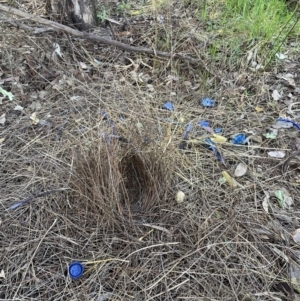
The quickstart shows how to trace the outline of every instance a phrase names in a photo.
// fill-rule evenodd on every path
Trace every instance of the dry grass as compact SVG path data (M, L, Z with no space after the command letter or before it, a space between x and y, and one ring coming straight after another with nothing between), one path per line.
M5 138L1 148L0 253L0 271L4 270L5 278L0 278L0 299L7 300L203 300L297 300L297 284L291 284L291 276L298 275L298 247L291 238L291 234L299 225L299 189L296 160L291 163L289 171L283 175L280 160L267 157L267 151L274 149L284 149L289 152L295 147L292 135L296 130L283 131L276 140L263 139L263 143L237 147L227 142L219 148L228 166L223 166L203 144L204 138L211 135L195 125L197 121L205 119L210 121L213 127L221 126L226 137L247 130L252 130L261 135L284 107L282 103L274 107L270 106L270 96L264 87L275 84L271 74L260 76L249 74L245 86L252 94L244 95L237 82L238 74L219 69L225 79L223 83L192 66L185 68L182 62L165 62L124 54L116 49L101 48L82 41L70 41L63 35L56 37L65 55L64 59L52 60L50 47L53 41L51 36L40 38L26 35L4 26L1 36L1 66L4 76L20 76L17 85L4 84L16 95L13 102L3 101L1 109L7 114L0 138ZM294 198L294 205L289 209L280 208L275 198L270 198L269 215L262 208L265 191L286 188ZM245 162L249 168L247 174L238 180L240 186L234 190L227 184L220 184L221 171L227 170L232 176L238 162ZM67 274L67 265L76 260L83 262L86 268L84 275L78 281L72 281ZM189 138L202 143L189 143L185 149L179 149L185 127L189 120L194 124ZM28 47L38 72L30 79L23 54ZM23 199L56 188L62 189L32 200L13 210L7 210L10 206ZM217 106L208 110L199 106L199 100L207 94L217 100ZM178 189L186 194L186 200L178 205L174 199ZM161 109L163 103L170 100L175 104L174 113ZM37 125L31 124L30 117L34 111L42 122ZM40 75L56 71L55 77L51 81ZM258 105L264 108L265 113L257 114L253 108ZM18 103L26 109L20 113L13 110ZM94 63L94 58L101 62L100 66ZM88 65L88 69L83 69L81 63Z

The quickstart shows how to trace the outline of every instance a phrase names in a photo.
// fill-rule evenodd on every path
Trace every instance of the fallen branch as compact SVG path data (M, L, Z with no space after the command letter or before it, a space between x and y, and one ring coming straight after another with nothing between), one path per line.
M8 23L15 27L20 28L25 30L30 31L34 34L39 34L47 32L56 31L54 28L50 27L41 27L43 28L32 27L22 23L20 21L4 16L6 15L0 14L0 21Z
M200 61L189 56L177 53L178 54L172 54L167 52L157 51L156 50L143 47L139 47L131 46L127 44L114 40L105 38L92 33L82 32L56 22L32 15L12 7L10 7L0 4L0 10L12 15L16 15L38 23L46 25L58 30L65 32L77 37L114 46L121 49L131 52L136 52L148 54L153 55L158 57L173 58L177 58L189 61L189 62L199 64Z

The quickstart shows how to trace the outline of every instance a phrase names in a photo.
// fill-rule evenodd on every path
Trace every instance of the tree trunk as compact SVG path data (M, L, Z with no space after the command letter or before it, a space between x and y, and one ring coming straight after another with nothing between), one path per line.
M56 20L64 24L75 27L80 30L87 30L92 28L97 25L96 8L95 4L95 0L47 0L46 8L48 14Z

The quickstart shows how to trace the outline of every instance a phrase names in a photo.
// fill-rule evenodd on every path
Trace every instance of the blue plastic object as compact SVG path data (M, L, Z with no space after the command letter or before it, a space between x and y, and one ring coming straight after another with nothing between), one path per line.
M213 107L215 103L214 100L213 100L209 98L205 98L201 101L201 105L205 107Z
M211 124L207 121L199 121L197 124L202 127L209 127L210 125Z
M277 121L282 122L290 123L299 130L300 130L300 125L295 122L291 120L282 118L278 118Z
M246 135L244 134L238 134L234 136L231 141L232 143L237 145L241 145L246 143Z
M163 106L162 108L167 110L172 111L174 110L174 107L172 103L170 102L166 102Z
M216 128L215 127L214 132L218 134L218 133L222 133L222 129L220 128Z
M69 274L72 279L77 279L81 277L83 273L84 269L84 266L79 262L72 262L69 266L68 270Z
M187 139L189 133L192 129L192 123L190 122L189 121L188 125L187 125L184 133L182 139Z
M225 161L215 146L216 145L212 142L210 138L206 138L205 141L207 148L213 151L214 154L221 163L225 166L226 166Z

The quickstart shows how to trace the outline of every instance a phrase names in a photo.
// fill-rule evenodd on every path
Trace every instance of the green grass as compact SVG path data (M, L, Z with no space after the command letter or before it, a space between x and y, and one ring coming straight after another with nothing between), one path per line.
M223 22L227 22L228 28L244 35L249 39L258 38L264 39L270 41L275 38L285 25L291 21L293 22L292 18L293 12L289 11L285 3L280 0L270 0L266 1L258 0L227 0L225 3L225 12L223 16ZM300 34L300 29L298 26L292 34Z
M258 45L258 52L262 62L266 63L271 59L275 59L275 52L284 52L285 42L286 38L299 38L300 34L300 21L293 27L296 21L296 15L287 6L285 1L279 0L270 0L266 1L262 0L206 0L204 4L202 0L195 0L191 3L196 7L196 14L200 21L205 22L207 31L214 32L219 36L214 41L209 50L214 58L219 49L223 54L225 49L227 53L230 48L231 53L226 57L227 63L235 65L244 57L247 50L254 45Z

